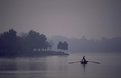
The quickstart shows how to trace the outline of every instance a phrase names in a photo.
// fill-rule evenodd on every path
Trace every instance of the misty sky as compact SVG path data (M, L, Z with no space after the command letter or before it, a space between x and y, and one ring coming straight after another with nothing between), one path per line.
M102 37L107 37L109 38L114 37L121 36L121 0L0 0L0 32L6 31L11 28L14 28L16 31L21 32L27 32L32 29L33 30L46 34L48 36L52 36L57 35L69 37L74 38L80 38L84 35L88 38L94 38L98 39Z

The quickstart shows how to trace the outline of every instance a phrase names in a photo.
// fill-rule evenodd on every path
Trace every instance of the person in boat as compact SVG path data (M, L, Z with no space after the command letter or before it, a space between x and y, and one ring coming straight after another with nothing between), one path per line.
M80 61L84 62L87 62L85 58L85 56L82 57L84 58Z

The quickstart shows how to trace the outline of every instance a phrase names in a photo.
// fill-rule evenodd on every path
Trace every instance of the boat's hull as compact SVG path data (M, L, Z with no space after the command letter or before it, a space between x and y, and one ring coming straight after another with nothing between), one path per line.
M80 61L82 65L83 64L87 64L88 61Z

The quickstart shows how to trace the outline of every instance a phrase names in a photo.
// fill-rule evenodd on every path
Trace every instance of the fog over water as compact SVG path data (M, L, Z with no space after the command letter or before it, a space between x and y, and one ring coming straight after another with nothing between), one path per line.
M7 59L0 59L0 77L3 78L120 78L121 76L120 74L121 70L121 63L118 61L114 61L121 59L121 55L119 52L118 54L112 53L76 53L78 54L75 53L71 54L69 55L71 56L53 56L33 58L25 58ZM88 64L84 65L79 62L71 64L69 64L69 62L73 62L78 61L82 58L83 55L85 55L87 60L90 61L94 61L99 62L102 64L91 63L93 62L88 62Z

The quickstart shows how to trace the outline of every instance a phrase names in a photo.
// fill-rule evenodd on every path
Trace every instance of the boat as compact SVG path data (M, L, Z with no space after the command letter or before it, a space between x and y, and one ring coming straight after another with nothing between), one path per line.
M88 61L80 61L82 65L83 64L87 64Z
M69 64L78 63L80 62L82 64L87 64L89 62L93 63L100 64L100 62L90 61L77 61L73 62L69 62Z

